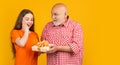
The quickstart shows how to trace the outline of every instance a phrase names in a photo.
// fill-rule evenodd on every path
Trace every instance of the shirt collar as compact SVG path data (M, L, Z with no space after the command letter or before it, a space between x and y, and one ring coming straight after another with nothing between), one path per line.
M70 21L69 17L67 20L63 25L66 27L68 27Z

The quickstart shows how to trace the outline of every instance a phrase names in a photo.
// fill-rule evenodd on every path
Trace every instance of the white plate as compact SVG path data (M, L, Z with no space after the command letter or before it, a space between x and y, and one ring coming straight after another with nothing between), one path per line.
M50 45L48 46L44 46L46 47L41 47L35 46L37 45L32 46L32 51L36 51L45 52L49 51L49 47L50 46L54 44L48 44Z

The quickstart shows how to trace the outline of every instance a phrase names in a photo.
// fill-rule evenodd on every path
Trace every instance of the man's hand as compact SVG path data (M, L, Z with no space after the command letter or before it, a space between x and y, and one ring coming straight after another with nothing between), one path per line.
M51 46L50 44L50 48L48 52L46 53L55 53L58 49L56 45L52 44Z

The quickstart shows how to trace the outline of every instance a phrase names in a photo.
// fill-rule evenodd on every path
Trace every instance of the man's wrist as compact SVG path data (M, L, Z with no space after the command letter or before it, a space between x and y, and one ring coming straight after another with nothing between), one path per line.
M60 48L62 47L58 46L57 47L57 51L60 51Z

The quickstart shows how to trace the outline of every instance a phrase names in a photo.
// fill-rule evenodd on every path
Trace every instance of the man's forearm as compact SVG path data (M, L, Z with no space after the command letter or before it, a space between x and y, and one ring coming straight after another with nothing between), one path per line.
M71 46L57 46L57 51L61 51L68 52L73 52L71 48L69 47Z

